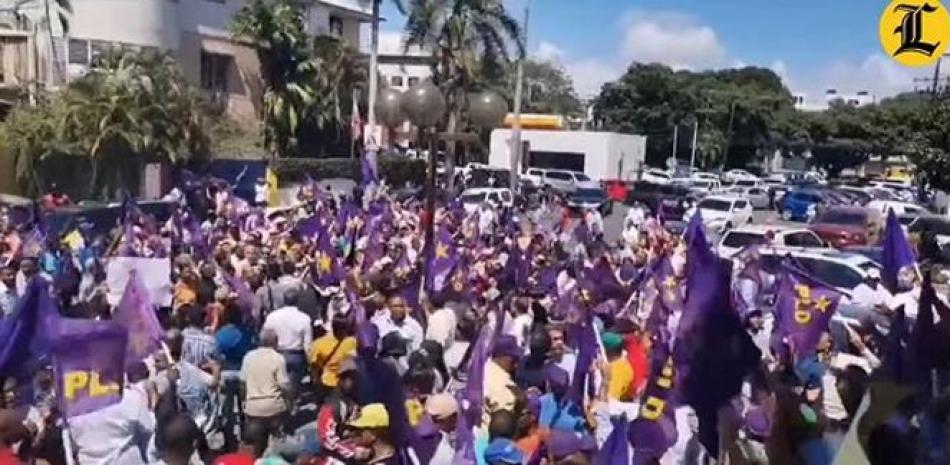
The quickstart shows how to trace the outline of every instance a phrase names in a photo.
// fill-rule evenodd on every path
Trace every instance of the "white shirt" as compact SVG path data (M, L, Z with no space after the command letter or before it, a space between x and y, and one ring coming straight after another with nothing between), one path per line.
M887 305L891 310L895 310L901 306L904 306L904 312L907 318L916 319L918 314L918 309L920 293L920 287L916 287L908 291L900 292L893 295L888 301Z
M481 235L489 234L495 221L495 216L494 212L490 209L484 209L479 212L479 231Z
M384 311L373 317L372 323L376 325L381 338L393 331L399 332L402 337L408 341L410 352L417 350L420 346L425 337L424 331L420 324L413 318L407 314L400 324L396 324L390 316L388 311Z
M892 296L884 287L878 284L876 288L872 288L867 284L862 282L852 290L850 299L846 296L841 297L844 304L849 302L858 305L870 308L879 305L887 305Z
M149 408L148 398L142 382L124 389L122 399L119 403L94 412L76 417L70 420L70 430L79 464L86 465L137 465L146 463L142 458L143 454L148 448L148 443L155 430L156 424L154 415Z
M293 306L284 306L268 314L262 328L273 330L278 336L278 350L283 351L308 351L312 341L312 321L309 316Z
M455 449L450 440L449 434L440 431L441 439L428 465L452 465L455 454Z
M266 202L267 198L267 193L268 187L266 183L264 184L255 184L255 202L260 204Z
M457 325L457 317L454 311L449 308L444 307L437 310L430 315L428 319L428 326L425 333L425 339L437 341L446 351L455 342Z
M529 313L525 313L515 317L512 322L511 326L507 329L507 333L515 337L519 347L525 348L525 342L529 330L533 322L533 316Z

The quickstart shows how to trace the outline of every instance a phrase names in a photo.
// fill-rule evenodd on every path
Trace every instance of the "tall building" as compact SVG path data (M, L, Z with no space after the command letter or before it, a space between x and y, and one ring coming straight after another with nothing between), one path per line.
M85 73L98 56L113 47L154 49L168 52L178 60L188 80L205 89L231 114L240 119L254 119L258 113L256 106L262 93L258 62L255 52L248 44L234 39L229 32L229 23L246 0L71 0L72 13L62 12L70 27L66 32L56 17L61 13L50 7L52 0L0 0L0 13L14 10L32 20L36 59L41 65L40 80L54 86L63 80ZM355 48L359 50L360 26L371 19L371 3L366 0L312 0L306 12L307 30L314 35L335 35Z

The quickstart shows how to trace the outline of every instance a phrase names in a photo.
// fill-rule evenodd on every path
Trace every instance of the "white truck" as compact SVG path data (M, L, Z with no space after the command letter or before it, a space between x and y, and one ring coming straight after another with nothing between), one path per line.
M521 130L521 138L523 146L522 154L521 175L529 168L553 169L582 172L594 181L613 180L635 180L644 165L646 146L646 136L606 132L551 130ZM489 164L498 167L511 168L511 129L494 129L491 134Z

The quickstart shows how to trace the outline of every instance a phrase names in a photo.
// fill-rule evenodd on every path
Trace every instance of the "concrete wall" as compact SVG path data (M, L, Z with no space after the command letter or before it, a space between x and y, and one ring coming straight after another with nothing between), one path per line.
M574 153L584 154L584 172L594 180L622 178L631 178L642 164L645 152L646 138L641 136L604 132L572 131L523 130L521 133L522 141L529 141L531 151ZM491 133L489 165L506 168L510 166L510 147L511 129L496 129Z
M168 50L176 50L180 47L179 5L184 3L201 2L209 3L208 0L185 0L177 2L166 0L72 0L73 14L70 20L70 36L76 38L98 40L156 47Z

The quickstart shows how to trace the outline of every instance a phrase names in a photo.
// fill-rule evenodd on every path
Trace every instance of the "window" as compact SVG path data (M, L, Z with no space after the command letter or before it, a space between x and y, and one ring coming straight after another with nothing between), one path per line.
M390 80L390 83L392 87L402 88L403 84L403 77L399 76L392 76Z
M586 174L580 173L574 173L574 177L577 181L581 181L586 182L591 180Z
M329 27L330 35L339 36L343 36L343 21L341 17L331 15L329 18Z
M722 244L723 246L737 248L742 248L753 244L766 242L764 236L758 233L729 231L723 239Z
M109 51L113 46L108 42L95 40L90 42L90 61L93 65Z
M68 64L76 64L85 65L89 64L89 41L80 39L70 39L68 43Z
M419 83L420 79L419 77L409 77L408 80L408 86L411 87L416 85Z
M460 197L461 202L468 204L474 204L483 203L486 198L486 193L473 193L471 194L467 194Z
M574 180L570 174L561 172L546 172L546 177L557 180L568 181Z
M702 210L708 210L728 212L732 204L728 201L715 199L704 199L698 204L698 208Z
M843 210L829 210L820 215L815 221L817 223L823 223L847 225L865 225L868 219L864 213L858 212L854 212Z
M827 283L840 288L848 289L852 289L858 285L862 280L860 275L848 266L834 262L825 260L810 258L796 258L805 268L819 279Z
M803 247L823 247L824 245L821 239L811 232L799 232L786 235L784 241L786 246Z
M227 93L228 89L228 72L232 62L232 57L227 55L218 54L202 51L201 54L200 70L201 74L201 84L202 88L210 92L213 97L218 95Z
M735 203L734 210L740 210L744 209L748 207L748 202L744 200L740 200Z

